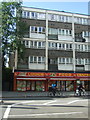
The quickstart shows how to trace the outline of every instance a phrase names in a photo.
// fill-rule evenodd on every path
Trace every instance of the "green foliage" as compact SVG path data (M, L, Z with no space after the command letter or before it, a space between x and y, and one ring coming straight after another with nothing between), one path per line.
M22 57L23 52L24 53L25 47L22 43L21 45L21 41L23 38L24 33L25 35L25 31L27 31L27 27L29 27L23 22L21 22L22 7L21 6L22 2L2 2L2 48L3 56L7 55L11 52L15 52L16 48L17 49L20 57ZM3 59L4 61L5 64L5 59Z

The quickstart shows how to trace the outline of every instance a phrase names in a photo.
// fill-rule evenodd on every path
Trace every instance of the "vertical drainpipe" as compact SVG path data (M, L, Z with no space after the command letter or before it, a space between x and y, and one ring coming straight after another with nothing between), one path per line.
M73 46L73 70L75 74L75 36L74 23L74 15L72 13L72 34Z
M46 42L45 51L45 70L48 70L48 11L46 11L46 34L45 38ZM46 89L47 92L48 90L48 81L46 79L46 85L45 83Z
M17 69L17 65L18 59L18 52L16 48L15 53L15 69Z
M46 34L45 38L46 40L45 53L45 70L48 70L48 12L46 10Z
M73 46L73 70L75 74L75 36L74 23L74 14L72 14L72 34ZM76 81L74 81L74 92L76 89Z

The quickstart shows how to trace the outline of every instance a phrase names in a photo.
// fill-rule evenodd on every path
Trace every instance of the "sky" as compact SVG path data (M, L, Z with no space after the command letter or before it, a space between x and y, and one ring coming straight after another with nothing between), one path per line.
M48 1L50 2L23 2L23 6L31 7L40 8L54 10L63 11L75 13L86 14L88 15L88 3L89 5L88 1L84 2L86 1L82 2L52 2Z

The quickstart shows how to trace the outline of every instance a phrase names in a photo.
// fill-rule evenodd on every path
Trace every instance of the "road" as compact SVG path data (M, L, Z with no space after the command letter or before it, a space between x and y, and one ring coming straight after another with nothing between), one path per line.
M38 98L22 99L14 99L8 100L6 99L2 105L2 117L5 118L13 118L11 119L16 118L88 118L88 99L84 97L68 97L64 98L56 97L57 98L51 97L36 97Z

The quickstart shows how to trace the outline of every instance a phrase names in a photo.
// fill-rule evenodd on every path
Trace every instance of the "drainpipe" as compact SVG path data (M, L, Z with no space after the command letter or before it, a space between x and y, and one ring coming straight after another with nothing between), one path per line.
M45 70L48 70L48 12L46 10L46 37L45 35L46 40L45 53L45 57L46 55L45 60Z
M74 14L72 14L72 34L73 46L73 70L75 74L75 36L74 23Z

